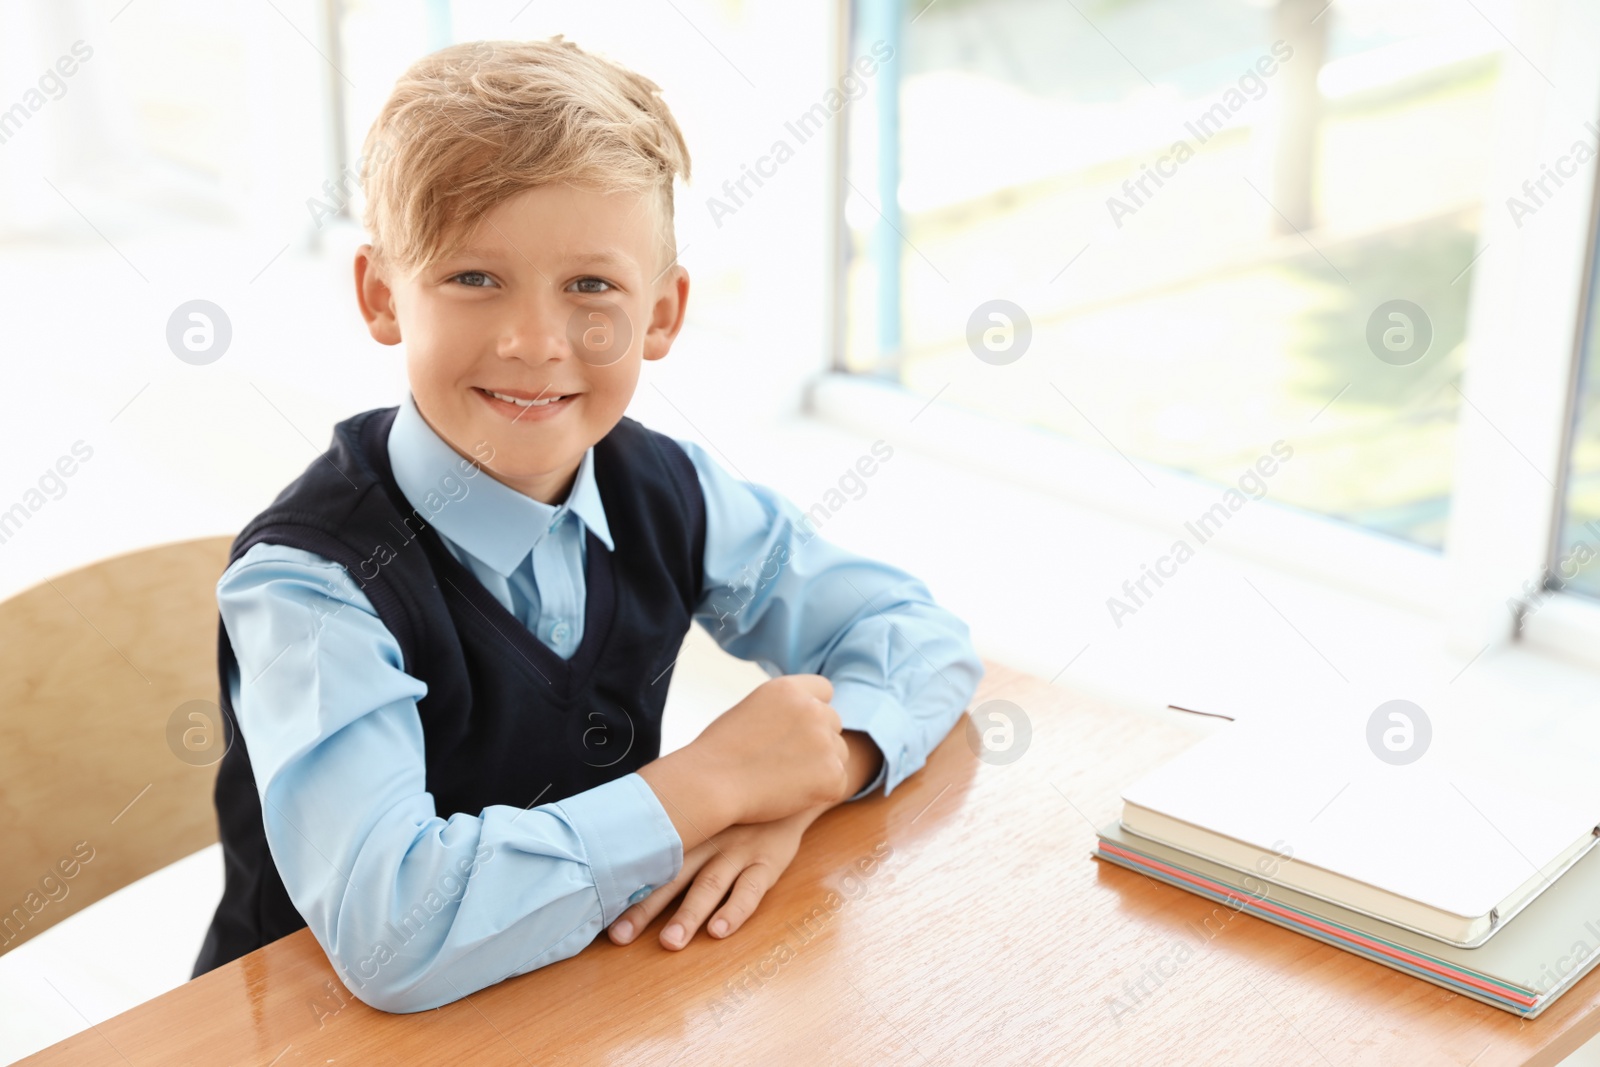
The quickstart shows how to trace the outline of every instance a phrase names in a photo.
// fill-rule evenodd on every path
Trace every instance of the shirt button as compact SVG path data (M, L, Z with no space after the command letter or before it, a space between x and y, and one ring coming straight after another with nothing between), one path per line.
M645 885L636 890L628 899L628 904L631 905L637 903L646 897L654 890L655 886L651 885Z
M551 640L560 643L566 641L571 631L569 625L565 622L559 622L552 627L550 633Z

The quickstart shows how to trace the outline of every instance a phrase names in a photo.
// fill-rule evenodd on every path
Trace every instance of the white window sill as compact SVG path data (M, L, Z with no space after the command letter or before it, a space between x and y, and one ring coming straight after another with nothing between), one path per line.
M1498 722L1514 714L1520 739L1574 753L1600 751L1600 716L1593 715L1600 665L1600 609L1571 597L1552 598L1530 619L1524 640L1464 646L1453 644L1445 561L1437 555L1310 515L1253 500L1133 613L1114 620L1106 602L1169 550L1184 521L1216 502L1223 488L1140 464L1154 491L1119 458L1037 431L1011 427L868 380L828 374L810 390L807 418L771 428L773 448L838 457L881 438L897 448L866 496L842 511L824 535L857 550L890 559L925 580L938 599L970 624L982 654L1136 710L1158 711L1170 703L1237 716L1297 714L1326 707L1374 708L1387 699L1408 698L1441 712ZM1591 622L1594 639L1551 636L1575 616ZM838 464L818 457L813 481Z

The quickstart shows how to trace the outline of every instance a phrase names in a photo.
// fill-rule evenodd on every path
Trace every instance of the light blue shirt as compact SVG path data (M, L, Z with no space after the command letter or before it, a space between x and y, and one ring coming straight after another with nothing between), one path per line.
M417 704L428 686L405 672L398 643L344 567L304 550L260 542L229 566L216 585L220 614L238 663L227 684L262 799L266 839L289 896L352 992L374 1007L399 1013L429 1009L581 951L632 903L678 875L683 844L652 788L636 772L556 802L439 815L425 785L424 739ZM704 591L694 619L728 652L761 665L770 674L817 673L830 678L843 727L866 732L885 756L878 777L851 800L884 786L885 794L918 769L959 718L983 673L965 623L935 604L923 583L896 568L846 552L814 535L796 506L764 486L733 479L693 442L679 441L696 469L706 506ZM565 502L553 507L525 496L472 467L423 420L408 392L393 423L387 446L397 484L458 559L547 646L568 659L582 642L586 528L611 552L614 547L587 450ZM763 562L785 560L771 579Z

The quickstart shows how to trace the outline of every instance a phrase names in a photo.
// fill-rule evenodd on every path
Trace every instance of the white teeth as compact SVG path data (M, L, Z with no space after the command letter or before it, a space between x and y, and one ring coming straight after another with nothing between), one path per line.
M513 403L524 408L539 406L545 406L554 401L564 399L564 395L537 400L523 400L489 390L484 390L490 395L500 400Z

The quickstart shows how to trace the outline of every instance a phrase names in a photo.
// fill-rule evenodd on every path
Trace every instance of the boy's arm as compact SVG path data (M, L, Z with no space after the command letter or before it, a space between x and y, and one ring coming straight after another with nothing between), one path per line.
M703 924L714 938L731 937L743 924L796 856L803 834L819 816L842 801L832 801L796 811L791 815L773 820L732 824L700 845L686 849L683 867L675 877L630 906L610 928L612 940L619 944L629 944L674 900L687 891L672 918L659 934L662 945L673 950L684 948ZM850 782L857 783L868 777L868 770L882 762L875 743L863 733L848 731L843 735L850 750Z
M372 1006L397 1013L425 1010L579 952L640 893L671 879L682 866L682 843L651 787L636 773L560 801L526 809L499 804L441 819L426 788L423 736L416 704L427 686L404 672L398 645L343 567L304 551L260 543L227 570L218 583L219 608L240 668L229 681L234 709L261 796L267 840L291 899L351 991Z
M881 766L873 769L852 799L871 793L881 781L887 793L921 767L964 710L984 672L965 623L935 603L923 583L894 566L848 552L822 539L793 504L766 486L734 479L695 443L678 440L696 468L707 509L704 595L695 618L728 653L759 663L770 674L824 674L834 685L832 705L838 711L852 752L851 773L872 763L861 742L867 739L881 754Z
M949 733L984 672L964 623L935 604L924 586L902 570L846 552L814 536L794 506L766 487L732 479L692 442L678 441L695 466L707 509L704 589L694 617L727 652L757 662L771 675L822 675L828 678L847 750L846 775L854 800L884 783L886 793L923 765L932 749ZM629 908L610 930L617 943L630 943L683 892L684 899L659 936L671 950L686 947L703 922L713 938L733 936L793 859L807 825L833 804L821 804L780 820L734 824L700 847L689 849L679 874Z

